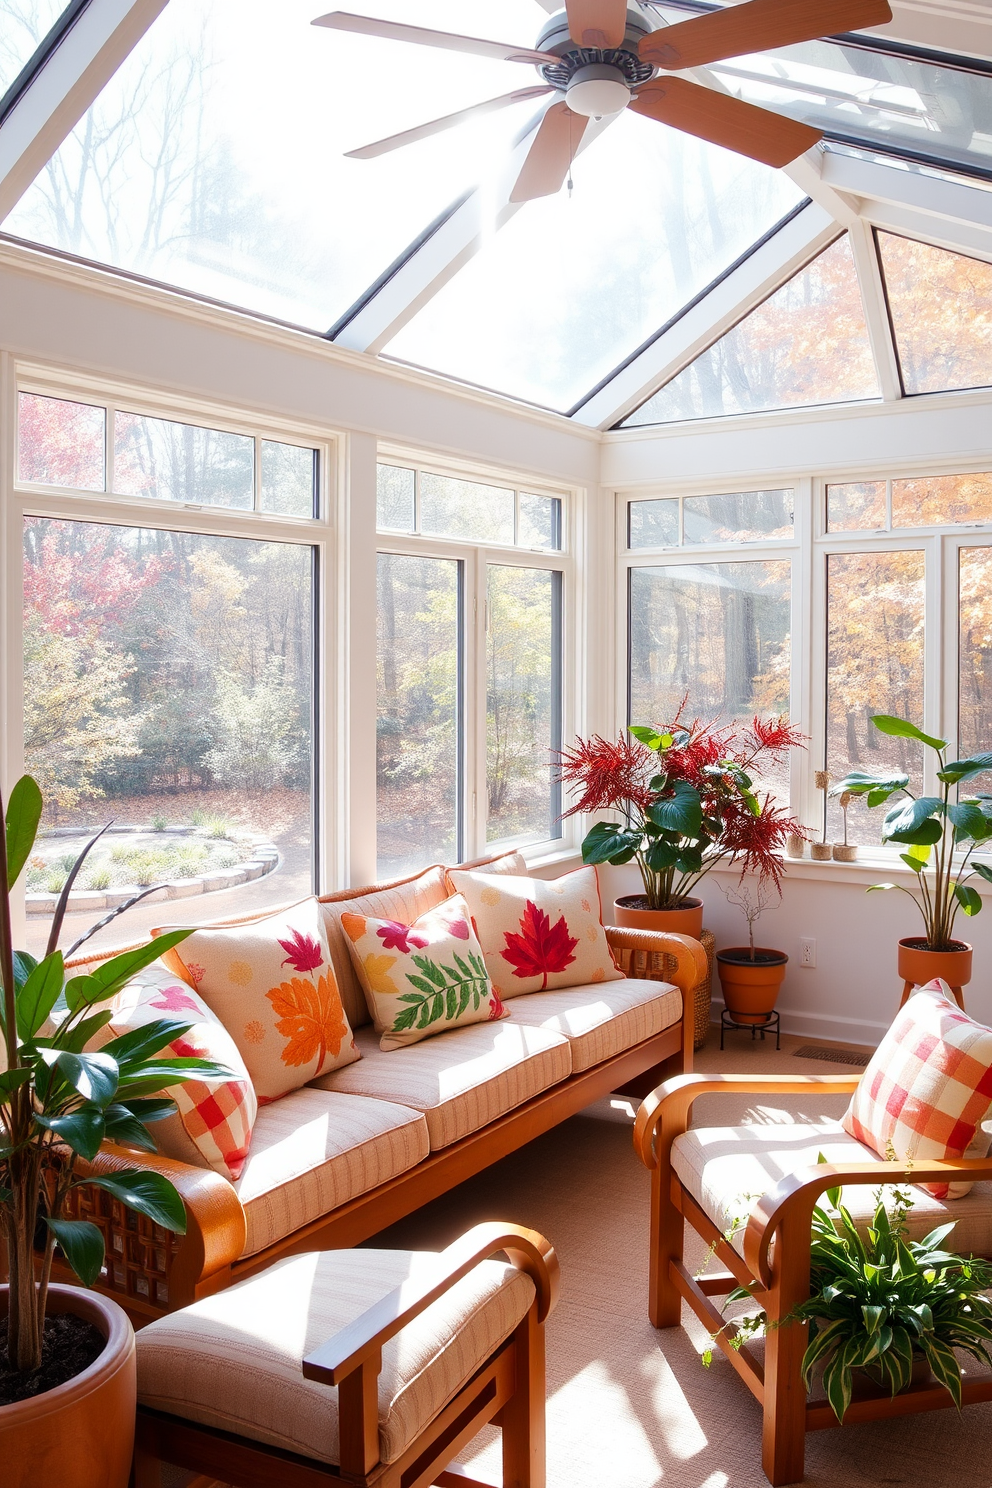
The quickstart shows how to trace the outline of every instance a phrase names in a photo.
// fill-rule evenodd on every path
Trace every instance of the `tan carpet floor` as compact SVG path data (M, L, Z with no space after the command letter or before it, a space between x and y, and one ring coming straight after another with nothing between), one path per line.
M562 1299L548 1327L548 1488L768 1488L760 1466L760 1411L747 1389L721 1356L708 1371L698 1358L707 1337L693 1317L688 1329L654 1330L646 1316L649 1175L636 1158L630 1141L634 1105L618 1099L601 1102L369 1242L401 1248L441 1248L472 1224L489 1219L516 1220L549 1236L562 1262ZM992 1404L887 1421L813 1433L807 1437L807 1483L822 1488L891 1484L936 1488L992 1488ZM711 1030L710 1045L697 1056L697 1068L731 1071L853 1072L847 1064L794 1057L801 1040L783 1037L781 1052L741 1034L729 1035L723 1055ZM774 1096L753 1105L738 1097L704 1098L696 1125L836 1116L847 1099L821 1100L803 1113ZM463 1465L488 1481L499 1482L497 1433L489 1431L463 1457ZM690 1266L703 1260L702 1244L686 1255Z

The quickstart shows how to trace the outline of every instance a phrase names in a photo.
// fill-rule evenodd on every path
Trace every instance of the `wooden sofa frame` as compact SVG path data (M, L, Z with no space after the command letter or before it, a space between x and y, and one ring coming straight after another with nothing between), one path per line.
M502 1431L502 1488L545 1488L545 1361L544 1322L557 1301L560 1271L554 1249L541 1235L514 1225L491 1223L475 1227L442 1253L440 1273L430 1280L403 1283L303 1361L303 1376L339 1388L340 1467L334 1467L270 1446L138 1405L132 1488L162 1488L162 1464L169 1463L203 1475L200 1480L236 1481L240 1488L326 1488L346 1484L358 1488L490 1488L452 1463L454 1458L482 1427L494 1421ZM384 1344L481 1262L501 1252L535 1281L536 1297L525 1318L394 1463L380 1464L377 1385Z
M762 1465L773 1488L803 1480L805 1432L841 1425L826 1401L808 1402L800 1368L807 1344L808 1324L782 1321L810 1294L810 1245L813 1208L825 1191L836 1186L992 1180L992 1158L977 1159L819 1164L787 1175L754 1205L743 1238L743 1259L682 1184L671 1163L674 1139L688 1131L692 1105L700 1096L718 1094L838 1095L854 1093L860 1077L848 1075L794 1076L683 1075L668 1080L642 1103L635 1122L634 1147L652 1174L649 1298L649 1318L656 1328L680 1326L682 1299L691 1306L763 1409ZM931 1381L913 1385L893 1398L886 1394L851 1402L843 1425L954 1406L948 1389ZM734 1346L735 1329L709 1299L726 1295L738 1286L748 1286L773 1325L766 1332L763 1363L746 1344ZM728 1270L694 1277L683 1261L684 1228L686 1221ZM992 1379L964 1381L964 1404L992 1400Z
M231 1184L214 1172L107 1143L91 1164L79 1163L77 1172L98 1175L139 1167L167 1174L181 1194L187 1211L187 1234L175 1236L130 1211L99 1189L76 1190L73 1214L96 1223L104 1235L108 1266L96 1287L119 1302L138 1326L260 1271L284 1256L312 1250L349 1247L374 1235L610 1093L634 1086L638 1097L665 1075L692 1070L695 986L709 974L705 953L697 940L680 935L607 926L607 938L625 976L674 982L683 994L683 1015L675 1025L590 1068L571 1076L461 1140L428 1155L416 1167L355 1198L254 1255L241 1259L246 1237L245 1214ZM72 1279L63 1267L59 1279Z

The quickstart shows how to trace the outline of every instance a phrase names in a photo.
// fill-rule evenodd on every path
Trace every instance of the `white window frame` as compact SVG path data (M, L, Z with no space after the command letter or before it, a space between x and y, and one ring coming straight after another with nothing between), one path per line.
M464 669L463 685L464 715L460 725L463 730L462 859L468 861L502 851L520 850L530 863L573 851L577 841L574 817L560 823L562 835L540 839L528 834L487 843L488 790L487 785L487 568L492 564L561 573L561 727L563 748L576 734L579 656L575 590L575 493L567 488L522 475L461 463L449 463L421 454L380 445L377 463L415 470L418 474L427 474L514 490L516 515L520 493L556 499L561 503L561 549L548 550L376 528L376 553L451 560L463 563ZM415 517L419 522L419 503L415 505Z
M992 472L992 452L987 459L949 460L866 460L862 465L832 470L830 476L742 471L734 481L655 482L616 490L617 596L617 669L614 705L618 727L625 728L629 680L628 573L633 568L792 557L792 652L790 717L809 738L809 748L792 752L791 811L817 834L823 823L823 795L815 789L814 776L826 757L827 559L833 553L922 551L925 555L924 711L920 723L925 731L948 740L948 759L959 754L958 683L959 656L958 555L962 548L992 547L992 522L827 532L826 486ZM795 492L795 526L792 538L733 544L704 544L630 549L627 545L627 504L632 501L791 488ZM922 788L930 794L938 786L935 763L927 751ZM879 844L868 855L895 858L898 848ZM887 511L891 519L891 485L887 493Z
M22 676L23 522L29 516L287 543L312 549L315 559L313 592L314 698L312 861L315 893L335 887L347 851L335 783L342 766L337 675L341 625L334 604L343 552L337 538L344 495L342 442L336 432L264 412L254 412L167 391L151 391L69 368L20 361L8 352L0 354L0 491L3 495L5 567L0 646L0 702L4 721L2 769L8 783L23 774L23 680ZM255 509L250 510L113 493L113 416L115 409L255 438ZM18 396L21 391L106 408L106 491L96 492L18 480ZM318 455L316 517L302 517L258 511L260 474L259 449L263 438L315 449Z

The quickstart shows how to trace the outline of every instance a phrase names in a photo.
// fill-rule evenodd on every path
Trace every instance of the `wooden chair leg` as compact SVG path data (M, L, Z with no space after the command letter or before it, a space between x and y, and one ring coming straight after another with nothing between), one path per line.
M769 1325L766 1331L764 1362L762 1465L773 1488L801 1482L804 1476L804 1463L807 1395L802 1376L802 1362L808 1339L808 1326L802 1321L783 1322L800 1302L808 1298L810 1282L810 1219L804 1216L790 1216L776 1234L772 1287L765 1299Z
M538 1321L535 1304L517 1328L514 1341L515 1391L501 1411L503 1479L503 1488L546 1488L545 1373L545 1351L544 1326Z
M649 1317L654 1328L679 1327L681 1320L681 1295L671 1279L670 1268L672 1262L681 1262L683 1258L684 1236L684 1218L671 1199L672 1177L669 1163L663 1158L651 1172L651 1208L649 1254Z

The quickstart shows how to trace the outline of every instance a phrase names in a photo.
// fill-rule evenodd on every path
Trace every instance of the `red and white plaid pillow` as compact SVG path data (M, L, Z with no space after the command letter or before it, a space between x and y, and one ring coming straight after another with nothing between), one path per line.
M112 1020L99 1034L91 1048L161 1018L170 1017L190 1023L187 1032L159 1051L167 1057L198 1057L212 1060L230 1070L230 1077L205 1081L193 1080L167 1088L160 1093L175 1101L179 1112L148 1126L160 1154L214 1170L230 1180L241 1176L258 1107L254 1087L233 1039L195 991L158 961L143 970L118 993L110 1004Z
M938 979L915 993L898 1013L863 1074L842 1123L850 1134L884 1158L891 1149L900 1160L948 1159L985 1156L991 1139L981 1126L992 1106L992 1030L974 1021L950 999L948 985ZM940 1199L962 1198L972 1187L970 1182L922 1185Z

